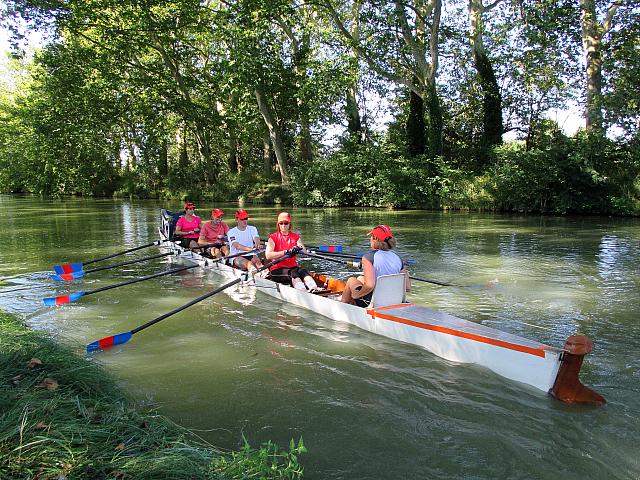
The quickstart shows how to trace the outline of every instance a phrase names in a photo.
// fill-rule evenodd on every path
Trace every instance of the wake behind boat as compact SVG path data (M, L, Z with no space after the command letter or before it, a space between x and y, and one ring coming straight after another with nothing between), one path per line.
M161 242L159 248L165 252L172 252L171 260L200 266L231 280L239 280L238 285L245 289L254 289L281 300L312 311L336 321L346 322L368 331L403 342L417 345L442 358L459 363L469 363L483 366L502 376L537 388L566 403L582 403L600 405L606 402L603 396L580 383L579 374L584 356L592 350L593 344L587 337L579 335L569 336L563 348L557 348L462 319L449 314L405 302L405 274L378 277L369 309L339 302L345 283L314 272L314 280L325 288L315 293L299 290L273 281L260 275L252 275L184 248L172 240L174 216L162 209Z

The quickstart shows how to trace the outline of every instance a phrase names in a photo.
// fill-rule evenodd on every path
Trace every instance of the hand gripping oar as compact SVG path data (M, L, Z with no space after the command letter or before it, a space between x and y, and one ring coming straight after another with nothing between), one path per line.
M82 270L70 272L71 273L56 274L50 275L54 280L61 281L68 281L83 277L86 274L118 267L142 262L171 255L175 255L177 253L173 252L164 253L156 255L145 257L138 259L105 266L92 269L88 270Z
M74 271L78 271L83 269L83 266L99 262L105 260L128 253L146 248L153 246L159 245L164 241L160 240L157 240L148 244L129 249L103 257L99 258L89 261L81 263L68 263L60 265L55 265L53 268L54 272L59 275L64 274L70 273Z
M60 296L44 298L43 301L44 305L51 306L66 304L77 300L83 296L89 295L120 287L162 276L168 275L179 272L198 267L201 265L195 265L187 266L180 268L157 273L133 279L119 283L103 287L90 291L82 291Z
M91 352L108 348L116 345L123 344L129 341L133 335L167 318L228 288L243 281L248 280L249 275L254 275L269 268L274 265L293 255L286 255L283 257L275 260L259 268L251 273L245 272L240 276L234 280L212 291L200 296L184 305L162 315L130 331L103 338L87 345L87 352Z

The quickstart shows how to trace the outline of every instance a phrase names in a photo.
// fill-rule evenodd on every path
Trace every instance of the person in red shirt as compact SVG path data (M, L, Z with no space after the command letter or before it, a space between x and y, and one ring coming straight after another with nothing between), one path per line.
M295 289L312 291L317 289L317 285L307 270L298 266L295 255L304 249L304 245L299 235L291 231L291 218L290 214L286 212L282 212L277 216L276 232L270 235L267 242L265 254L267 260L272 261L284 257L289 254L294 254L293 256L282 261L270 267L270 273L271 279L277 282L292 285Z
M180 242L183 248L190 248L197 247L197 241L199 236L201 221L199 217L195 215L195 203L189 202L184 205L184 215L179 218L176 224L175 235L180 238Z
M229 255L229 247L225 243L227 234L229 230L229 226L222 220L224 213L221 209L216 208L211 213L211 221L204 224L201 229L198 241L198 245L205 245L214 244L203 253L207 253L213 258L218 258Z

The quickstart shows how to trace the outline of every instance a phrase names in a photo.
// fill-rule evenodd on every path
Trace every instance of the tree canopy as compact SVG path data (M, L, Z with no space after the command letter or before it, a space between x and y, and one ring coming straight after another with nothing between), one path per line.
M318 1L309 3L279 0L126 1L92 0L7 0L2 20L18 41L26 28L48 32L48 42L28 61L17 44L12 53L18 86L0 93L0 190L56 195L72 194L207 197L216 200L254 199L312 205L377 205L441 208L481 208L531 211L633 213L640 212L639 103L640 1L598 0L381 0ZM583 108L584 129L568 138L549 117L550 112L577 104Z

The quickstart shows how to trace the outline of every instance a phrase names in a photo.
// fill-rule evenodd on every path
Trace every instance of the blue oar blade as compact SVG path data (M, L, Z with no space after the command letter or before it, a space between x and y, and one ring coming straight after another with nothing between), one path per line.
M118 345L123 344L129 341L133 335L131 331L123 333L114 335L100 339L87 345L86 349L88 353L109 348Z
M44 298L43 301L44 305L49 306L61 305L69 303L77 300L86 294L82 291L78 292L72 294L53 297Z
M53 268L54 272L57 274L71 273L75 271L79 271L83 269L83 263L66 263L68 264L56 265Z
M57 281L70 281L79 278L83 277L85 273L84 271L80 270L81 271L76 271L69 273L55 274L51 275L52 279L53 279Z

